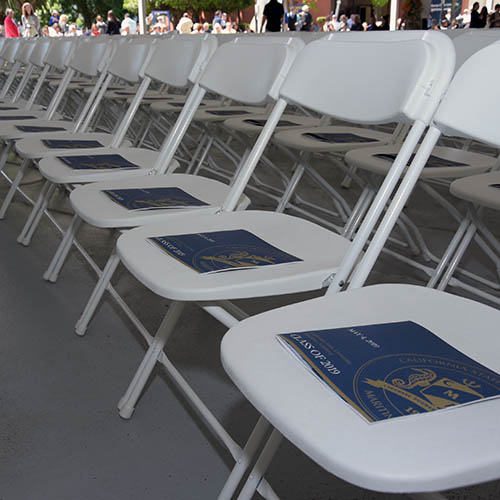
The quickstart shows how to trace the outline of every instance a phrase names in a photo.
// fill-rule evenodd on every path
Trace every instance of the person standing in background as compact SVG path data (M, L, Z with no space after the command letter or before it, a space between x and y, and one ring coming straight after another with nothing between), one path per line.
M103 20L103 19L101 15L98 15L97 17L96 15L96 19L95 23L99 30L101 35L106 33L107 27L106 23Z
M107 25L106 34L111 35L120 35L120 31L121 25L120 21L117 19L113 11L109 10L107 14Z
M129 14L125 12L124 17L124 18L121 24L122 35L123 33L128 27L128 32L125 34L135 35L137 31L137 24L135 20L131 18Z
M296 9L293 5L288 13L287 20L288 31L296 31L297 16Z
M472 7L472 9L470 15L470 23L469 27L472 28L481 28L481 21L479 11L479 2L475 2Z
M283 5L276 0L270 0L264 7L261 27L261 31L264 24L266 23L266 32L280 32L282 24L284 14L284 10Z
M5 38L16 37L20 36L18 28L14 20L14 12L11 8L7 8L5 12L6 16L4 22L4 34Z
M22 5L22 18L23 37L33 37L38 36L40 27L40 23L38 18L34 11L32 5L27 2Z
M500 4L496 4L494 12L490 15L489 22L489 28L500 28Z
M48 26L51 26L56 23L59 23L59 18L60 20L59 14L57 10L53 10L49 20Z
M312 25L312 20L313 22L312 16L309 11L309 6L307 5L303 5L302 7L302 11L300 25L301 23L300 31L311 31Z

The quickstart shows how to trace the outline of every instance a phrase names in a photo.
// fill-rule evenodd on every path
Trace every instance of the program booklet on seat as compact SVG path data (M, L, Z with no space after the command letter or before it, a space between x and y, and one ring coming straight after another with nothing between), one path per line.
M70 139L66 140L60 139L42 139L42 143L47 147L51 149L77 149L98 148L103 147L103 144L98 141L94 140L86 140Z
M177 187L159 187L157 188L135 188L125 189L103 190L103 193L110 199L120 205L129 210L142 211L160 209L195 208L209 205L205 202L196 198L185 191Z
M281 334L276 338L310 371L370 423L401 417L431 412L479 402L500 396L500 375L459 351L427 329L412 321L397 322Z
M148 239L163 251L197 272L201 274L233 270L249 269L267 266L298 262L303 260L287 253L272 245L250 232L242 229L221 231L153 237Z
M79 170L97 170L120 169L124 169L128 170L133 169L139 169L140 167L130 162L120 155L114 154L108 155L89 155L67 156L58 156L57 158L72 169Z

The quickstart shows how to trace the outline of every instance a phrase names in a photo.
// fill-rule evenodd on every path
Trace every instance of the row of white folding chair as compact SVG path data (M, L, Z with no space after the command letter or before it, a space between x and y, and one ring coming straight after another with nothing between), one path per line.
M166 364L171 375L185 387L195 405L213 425L213 418L206 407L195 397L162 351L165 344L186 301L198 302L208 312L230 327L245 315L227 300L236 298L264 296L318 289L327 285L350 246L348 241L311 223L281 214L265 212L233 212L254 169L287 103L303 102L303 88L315 84L316 91L308 96L305 104L313 110L331 115L340 119L354 118L349 98L342 104L326 104L332 92L350 95L361 85L376 86L380 91L380 100L376 103L365 100L355 108L355 121L362 124L407 119L413 127L368 217L361 237L365 242L394 187L419 138L428 123L451 76L454 60L453 48L446 38L435 33L376 33L364 34L335 35L310 45L296 61L265 127L241 169L219 213L214 214L186 213L170 216L168 221L131 230L118 239L118 254L111 257L88 305L91 313L120 260L141 281L158 294L173 301L162 324L133 380L119 405L121 415L128 418L157 360ZM280 248L301 257L303 261L290 266L254 270L250 273L238 272L200 276L148 245L146 239L153 235L192 233L228 229L247 229ZM323 78L319 85L317 79L318 63L328 55L349 54L353 59L367 52L373 53L373 64L380 64L375 54L384 53L384 71L369 72L369 81L364 83L356 71L338 78ZM242 88L246 79L220 82L219 67L210 64L200 82L201 89L215 90L243 102L251 102L244 92L255 93L256 89ZM117 187L117 182L92 185L75 190L71 197L79 214L89 213L100 189ZM245 60L262 60L262 55L249 45ZM227 51L236 51L234 60L238 58L237 45L228 44ZM275 85L271 92L278 98L279 85ZM87 309L82 318L87 323L89 318ZM358 256L361 249L358 244L354 250ZM221 438L228 440L226 434L220 434Z
M378 325L410 320L423 326L443 340L491 370L500 371L498 356L500 341L497 330L500 314L497 310L466 299L423 287L404 285L376 285L362 288L370 270L441 134L475 139L500 148L500 136L496 122L500 107L489 98L490 87L500 84L500 70L491 61L500 57L500 42L480 50L465 62L454 78L419 149L367 251L350 280L346 291L341 291L352 269L343 267L325 297L286 307L245 320L228 332L222 341L222 359L226 371L247 398L262 415L257 428L247 445L248 455L240 458L247 466L254 450L259 448L270 423L274 428L238 500L250 499L284 436L330 473L364 488L389 493L406 493L412 498L437 500L446 498L436 492L500 479L500 444L497 424L500 399L495 399L416 416L386 420L383 424L370 425L338 396L329 392L277 343L275 334ZM470 94L472 88L476 91L478 105L467 113L461 105Z
M167 39L157 40L154 45L150 45L150 39L136 39L133 46L136 50L134 59L136 68L129 66L131 47L120 47L110 67L109 74L100 92L101 97L112 76L119 76L130 81L139 78L139 73L144 77L135 97L131 104L125 117L111 138L107 147L87 150L69 150L65 151L44 149L40 138L20 141L16 146L18 152L26 158L39 157L43 151L45 156L39 162L39 170L46 179L46 183L18 240L27 246L57 184L68 185L79 184L116 177L126 177L149 174L169 168L173 170L178 166L172 157L164 163L164 157L161 152L129 147L123 141L128 128L132 122L143 96L152 80L162 81L172 86L185 87L189 81L196 81L197 76L208 60L216 44L216 39L211 36L189 41L178 36ZM94 161L117 152L128 161L141 168L137 170L100 170L92 171L73 170L57 157L62 154L70 156L90 155ZM177 56L177 52L184 54L185 59L173 62L167 66L161 64L165 57L174 60ZM95 134L87 134L83 132L72 136L78 140L94 139ZM49 273L52 281L56 279L57 273ZM138 47L143 47L143 53L138 53Z

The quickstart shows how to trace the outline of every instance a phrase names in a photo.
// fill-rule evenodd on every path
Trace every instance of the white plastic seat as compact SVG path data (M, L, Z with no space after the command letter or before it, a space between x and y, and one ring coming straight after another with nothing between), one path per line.
M304 369L300 362L277 341L276 334L411 320L423 326L453 346L492 370L500 372L500 362L497 354L500 347L500 337L496 334L500 312L472 301L422 287L407 285L377 285L315 299L261 314L240 323L226 334L221 344L221 357L225 369L242 393L269 422L313 460L330 473L360 487L388 493L406 493L440 491L498 479L500 467L500 435L497 431L500 399L370 424L337 395Z
M143 176L139 179L133 178L115 179L111 181L102 181L82 186L71 192L70 199L75 214L87 223L97 227L106 228L119 228L134 227L153 222L159 218L169 217L186 211L184 209L156 209L151 211L129 210L111 201L102 191L109 189L115 189L176 187L184 190L192 196L205 202L208 206L195 208L198 214L205 212L213 213L220 209L229 192L230 188L222 183L205 177L173 173L168 175L152 176ZM244 195L239 205L244 209L251 201Z
M447 179L451 178L453 179L482 173L491 169L495 163L495 159L490 156L479 153L451 148L447 147L437 146L434 150L428 164L423 170L420 176L421 179L438 178ZM399 146L370 147L357 149L349 151L345 156L345 160L348 165L385 176L390 169L393 160L399 151Z
M456 180L450 186L450 192L457 197L466 200L479 206L483 206L500 211L500 199L499 195L500 177L500 172L496 171L495 172L485 173L481 175L475 175Z
M241 116L250 117L256 115L260 115L266 111L265 108L254 106L237 106L239 105L223 106L218 106L202 108L198 110L195 115L194 120L209 123L222 122L228 119L228 116Z
M393 135L368 129L356 127L328 126L316 126L318 127L309 128L302 130L295 129L279 132L273 137L273 141L283 146L299 150L307 151L315 153L320 152L345 152L355 148L363 148L390 143Z
M228 128L248 135L260 133L266 122L269 114L263 114L261 115L254 115L250 117L240 117L230 118L224 121L224 126L228 127ZM297 129L319 125L320 119L308 116L303 116L292 114L283 114L276 126L276 133L284 133L283 131L291 132Z
M350 244L348 240L317 225L302 219L278 213L246 210L222 213L216 216L195 213L170 216L165 222L144 226L128 232L119 239L117 246L118 255L126 267L146 286L159 295L173 300L190 301L236 299L322 289L326 276L335 272ZM230 230L243 228L274 246L303 260L290 264L206 275L200 274L167 255L149 242L147 237L156 236Z

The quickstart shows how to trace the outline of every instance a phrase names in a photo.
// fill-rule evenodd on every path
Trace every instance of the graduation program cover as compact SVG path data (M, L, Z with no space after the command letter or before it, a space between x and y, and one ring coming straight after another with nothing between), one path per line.
M277 335L278 340L308 369L368 421L373 422L434 411L477 402L500 396L500 375L477 362L453 347L422 326L412 321L397 322L282 334Z
M121 156L116 154L112 154L108 155L89 155L67 156L58 156L57 158L71 168L77 170L96 170L119 169L137 169L141 167L130 162Z

